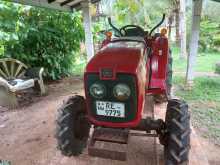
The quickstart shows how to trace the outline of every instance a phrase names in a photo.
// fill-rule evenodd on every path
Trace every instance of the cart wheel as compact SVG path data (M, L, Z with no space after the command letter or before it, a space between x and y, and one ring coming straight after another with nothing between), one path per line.
M164 151L165 155L165 164L168 165L187 165L188 163L190 144L190 131L191 133L190 124L190 115L188 111L188 105L183 101L182 101L174 99L168 101L166 116L166 120L165 120L167 131Z
M58 143L58 149L60 149L63 155L68 156L76 156L82 153L83 150L86 146L89 135L90 125L86 117L86 108L85 99L81 96L76 95L70 98L64 103L58 111L58 116L56 122L56 136Z

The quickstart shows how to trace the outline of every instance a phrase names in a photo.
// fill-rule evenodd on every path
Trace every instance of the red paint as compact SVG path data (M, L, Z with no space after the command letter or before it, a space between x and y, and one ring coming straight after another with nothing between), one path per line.
M112 68L118 71L116 72L118 73L124 73L137 74L137 67L140 62L142 56L145 49L144 44L140 43L139 42L140 47L138 48L131 48L126 45L126 43L121 43L116 42L118 43L113 43L109 44L98 52L90 61L87 65L86 69L86 73L90 72L97 73L102 68ZM118 45L119 43L121 47L117 47Z
M107 45L111 42L111 37L110 39L108 38L106 39L102 42L101 47L102 48Z
M155 93L158 93L158 87L163 94L166 90L166 69L168 61L168 41L166 37L159 37L155 39L152 44L152 55L151 62L152 74L150 84L149 86L150 90L146 92L149 93L154 93L154 90L152 89L155 89Z
M85 92L86 96L87 108L89 120L94 124L100 126L120 128L134 127L138 125L142 117L142 113L144 108L145 100L145 94L148 93L156 94L165 92L166 86L165 82L166 76L166 67L168 59L168 42L167 38L163 37L157 37L159 38L146 39L146 46L141 42L130 42L126 41L112 42L109 43L100 50L90 61L87 65L84 76L85 87L85 91L89 91L86 88L87 79L87 75L91 73L96 73L100 75L102 69L113 69L114 76L110 79L113 80L117 78L117 73L122 73L129 74L134 76L136 80L138 102L137 113L136 117L133 121L124 123L101 122L93 118L90 114L90 105L89 107L91 101L89 97L87 92ZM152 48L152 54L147 56L146 49L147 51L147 46ZM107 80L100 76L100 79ZM150 70L153 72L150 75ZM155 65L158 64L158 66Z

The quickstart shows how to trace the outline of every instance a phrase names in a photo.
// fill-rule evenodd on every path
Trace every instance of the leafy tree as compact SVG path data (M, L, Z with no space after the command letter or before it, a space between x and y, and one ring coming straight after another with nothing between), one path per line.
M141 0L128 0L130 1L122 0L116 0L114 7L115 7L115 15L117 19L117 20L121 25L128 24L136 24L141 26L147 29L149 29L151 28L160 20L163 13L169 13L169 5L168 0L163 1L147 0L149 1Z
M77 12L73 14L32 7L24 7L20 5L16 5L9 3L1 4L1 18L0 16L1 24L1 34L10 36L9 39L3 40L5 52L3 57L10 57L18 59L22 61L32 67L44 66L47 76L53 79L56 79L69 74L73 66L76 55L79 50L80 46L80 42L84 39L84 35L81 18L81 14Z
M220 3L213 2L211 1L207 1L204 7L200 29L200 41L199 39L200 49L201 51L220 50L220 16L219 18L220 12Z
M3 41L0 41L0 59L1 57L2 55L3 57L4 50Z
M0 30L1 28L0 35L0 55L3 56L5 48L4 50L5 41L11 44L12 44L18 39L16 34L18 29L17 27L19 16L19 10L20 6L16 5L14 5L11 3L1 2L0 5Z
M199 42L201 51L205 51L212 50L220 48L220 32L219 27L220 29L220 24L212 21L211 20L207 18L203 18L202 22L201 23L201 28L200 38Z

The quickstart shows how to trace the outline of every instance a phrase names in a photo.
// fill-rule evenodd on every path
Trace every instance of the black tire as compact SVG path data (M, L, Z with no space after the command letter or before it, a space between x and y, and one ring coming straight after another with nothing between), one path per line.
M76 156L82 153L83 150L86 146L89 135L89 131L91 126L88 121L86 117L86 108L85 99L81 96L75 95L77 96L70 97L61 107L58 111L58 116L56 122L56 136L58 144L58 149L60 149L63 155L68 156Z
M165 165L187 165L188 163L190 144L190 131L191 133L190 124L190 115L188 109L188 105L183 101L182 101L174 99L168 101L166 116L165 122L166 126L166 135L164 140L165 142L164 147L165 161Z

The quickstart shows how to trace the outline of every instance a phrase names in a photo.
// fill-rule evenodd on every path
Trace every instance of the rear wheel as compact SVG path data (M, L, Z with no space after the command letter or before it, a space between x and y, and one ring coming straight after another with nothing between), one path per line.
M58 111L58 115L56 123L56 136L58 143L58 149L60 149L63 155L67 156L71 156L73 155L75 156L81 154L83 150L86 146L89 135L90 125L86 117L86 108L85 99L81 96L74 96L70 98L61 106L61 107Z
M166 123L167 132L164 138L164 142L165 148L164 147L165 155L165 164L168 165L187 165L188 163L190 144L190 131L191 133L190 126L190 116L188 110L188 105L183 101L182 101L174 99L168 101L165 124Z

